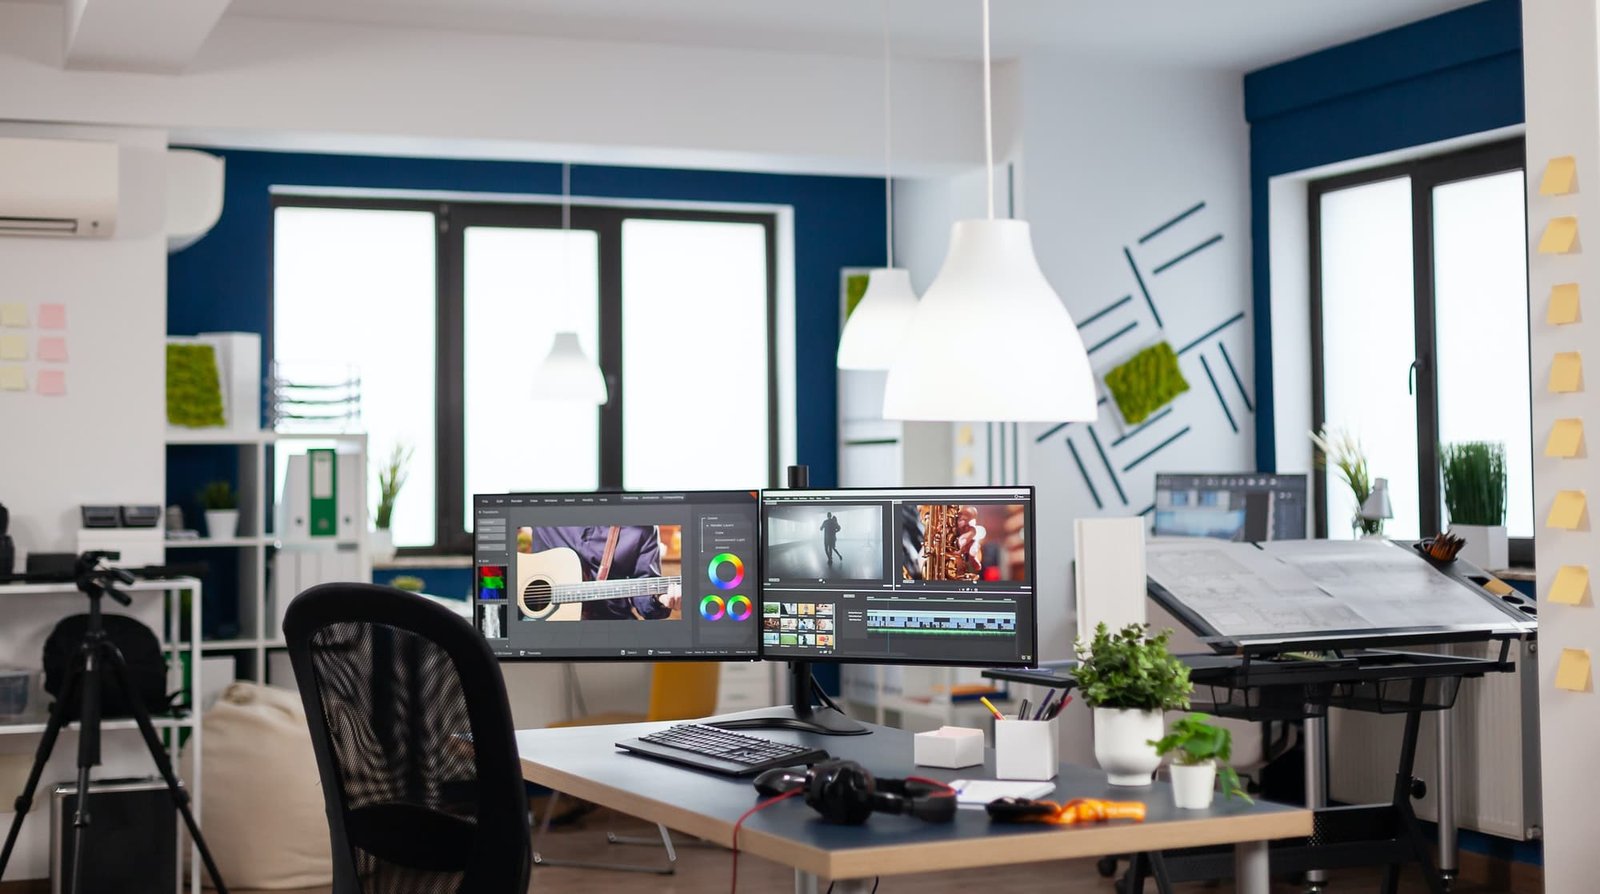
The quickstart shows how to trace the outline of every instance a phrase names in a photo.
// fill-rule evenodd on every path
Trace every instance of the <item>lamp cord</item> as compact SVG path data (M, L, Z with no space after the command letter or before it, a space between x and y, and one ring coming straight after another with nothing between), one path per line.
M990 9L989 0L982 0L983 66L986 179L987 218L991 220L995 219L994 190L995 192L992 125L992 99L990 45Z
M892 131L891 56L889 24L889 0L882 0L881 9L882 18L884 115L884 159L886 238L886 267L894 268L893 194L891 161Z

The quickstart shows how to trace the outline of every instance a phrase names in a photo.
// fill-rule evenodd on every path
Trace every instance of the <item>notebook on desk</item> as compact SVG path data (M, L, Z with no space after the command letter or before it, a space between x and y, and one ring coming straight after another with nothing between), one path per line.
M957 793L958 807L981 808L996 799L1007 797L1034 799L1046 797L1055 791L1057 785L1052 781L963 780L957 780L950 783Z

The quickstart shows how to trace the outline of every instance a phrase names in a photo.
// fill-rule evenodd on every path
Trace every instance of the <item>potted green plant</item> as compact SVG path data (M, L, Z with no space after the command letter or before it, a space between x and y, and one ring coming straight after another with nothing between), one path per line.
M1173 723L1166 736L1149 742L1161 757L1172 757L1170 769L1175 805L1180 808L1203 809L1211 805L1219 776L1227 796L1251 800L1241 787L1237 773L1228 763L1231 758L1231 732L1225 728L1211 724L1208 714L1196 713L1181 718Z
M1509 565L1507 533L1505 526L1507 499L1506 453L1504 444L1499 442L1471 441L1447 445L1441 450L1444 493L1451 532L1466 540L1459 556L1483 569L1503 569Z
M1346 430L1326 430L1309 434L1317 450L1316 467L1325 470L1330 464L1336 469L1354 498L1351 523L1352 529L1357 538L1382 536L1383 518L1364 518L1360 510L1373 491L1373 482L1362 445L1358 439Z
M1103 622L1097 626L1090 644L1077 639L1074 644L1078 663L1074 674L1086 703L1093 709L1096 759L1112 785L1133 786L1149 785L1161 759L1150 742L1163 736L1163 711L1187 708L1193 687L1188 670L1168 649L1169 631L1148 635L1148 625L1130 624L1113 634Z
M371 538L373 556L376 561L388 561L396 554L391 527L394 508L398 497L407 479L409 463L413 455L413 448L403 443L395 443L388 458L379 468L377 473L379 497L374 516L375 529Z
M238 497L230 482L223 480L216 480L207 484L200 493L199 498L204 510L207 534L210 539L225 540L237 537L239 524Z

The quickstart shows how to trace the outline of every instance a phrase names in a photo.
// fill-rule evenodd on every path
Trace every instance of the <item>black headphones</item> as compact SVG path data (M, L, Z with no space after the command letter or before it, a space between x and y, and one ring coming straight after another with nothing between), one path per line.
M956 815L957 803L955 790L942 783L918 778L900 779L878 779L857 762L841 760L818 764L802 772L787 770L768 771L756 780L756 788L765 796L775 796L798 790L803 791L805 802L819 813L826 822L851 825L863 824L873 812L912 816L928 822L951 822Z

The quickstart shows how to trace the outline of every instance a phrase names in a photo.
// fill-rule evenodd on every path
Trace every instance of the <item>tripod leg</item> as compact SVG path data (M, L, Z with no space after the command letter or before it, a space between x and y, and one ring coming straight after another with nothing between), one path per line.
M91 643L83 648L82 692L78 749L77 801L73 819L74 849L71 894L77 894L81 891L87 844L87 830L92 818L88 809L90 797L90 775L92 768L100 763L100 732L103 659L99 651Z
M52 752L60 731L66 722L65 718L67 707L75 693L79 680L78 666L75 662L69 669L63 683L60 695L52 707L50 717L36 752L35 759L23 790L13 805L14 817L0 853L0 878L3 878L23 823L32 806L33 800L45 766Z
M229 894L191 809L191 797L187 789L183 788L176 776L167 753L154 727L147 709L139 698L130 696L128 701L152 759L165 782L174 803L184 821L217 894ZM107 665L126 693L133 693L125 661L113 643L106 642L103 647Z

